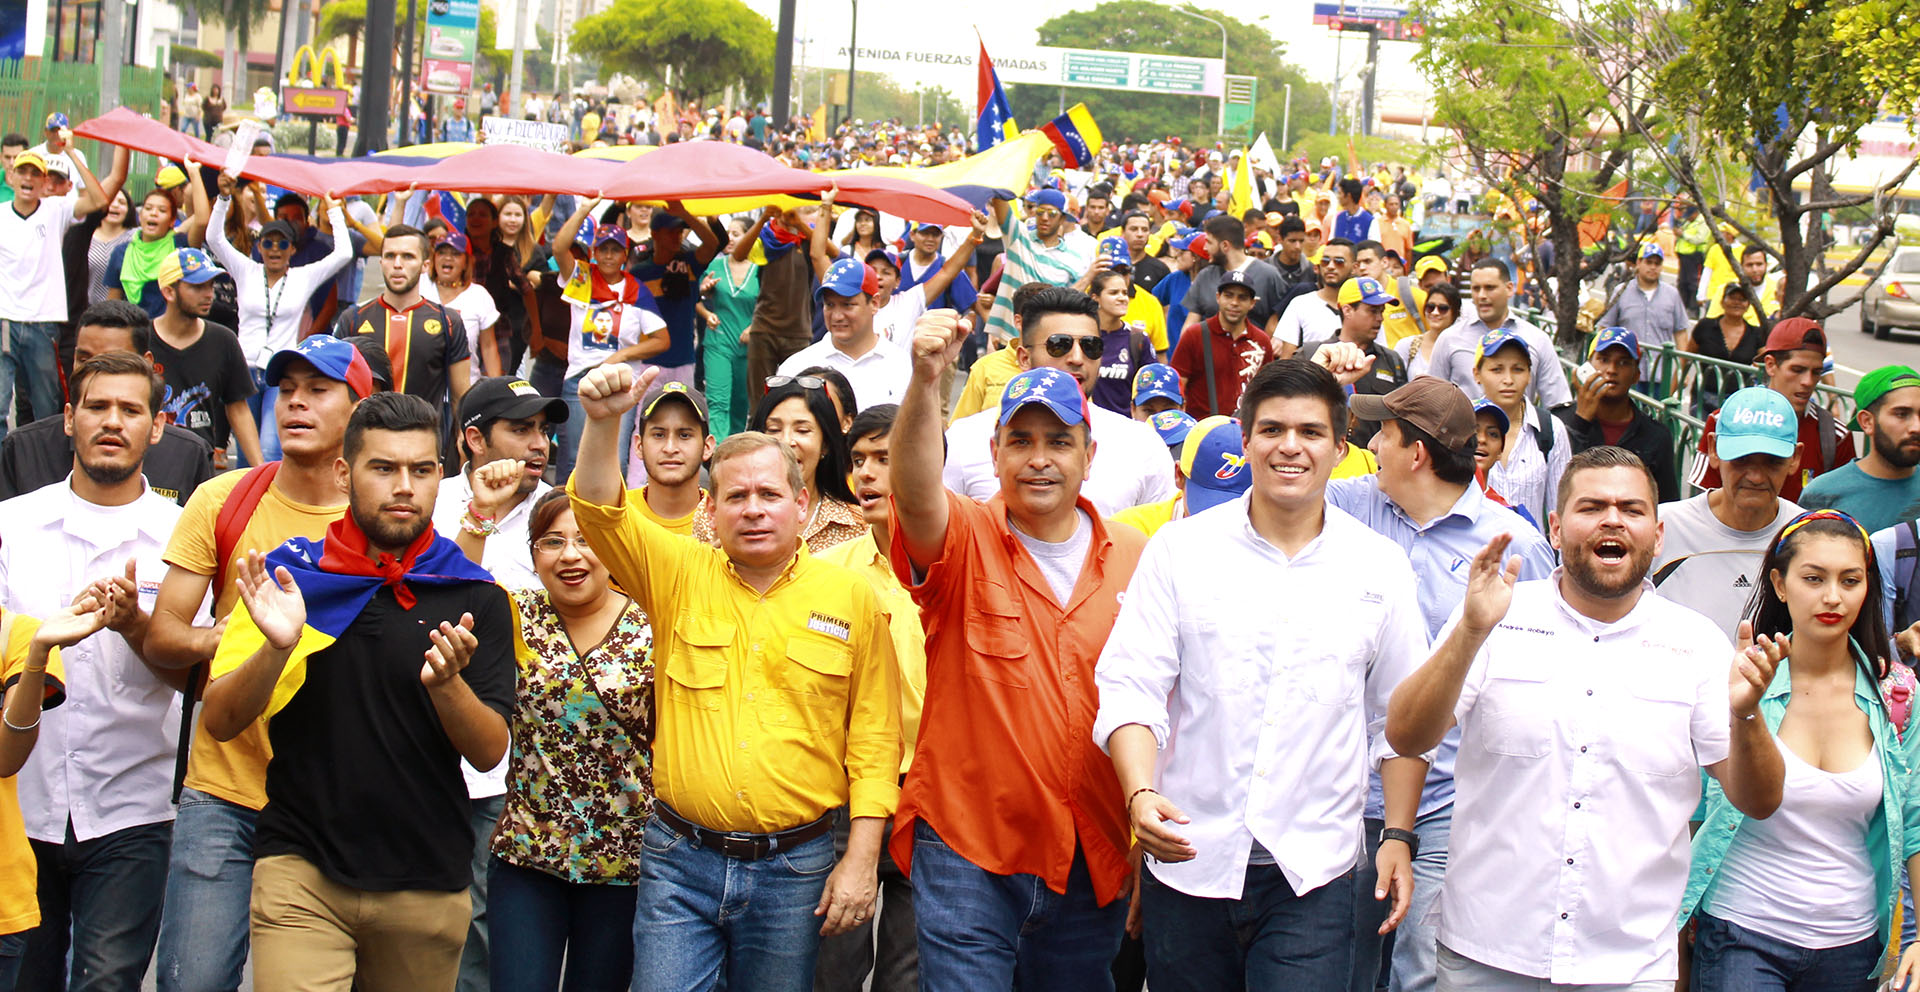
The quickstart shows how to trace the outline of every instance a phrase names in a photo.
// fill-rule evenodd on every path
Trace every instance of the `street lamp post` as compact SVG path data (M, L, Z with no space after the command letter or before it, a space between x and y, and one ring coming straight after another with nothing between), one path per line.
M1224 70L1228 48L1227 31L1225 25L1219 21L1200 13L1190 5L1170 8L1176 12L1210 23L1220 30L1222 46L1220 55ZM1216 136L1224 135L1225 82L1223 78L1219 110L1216 125Z

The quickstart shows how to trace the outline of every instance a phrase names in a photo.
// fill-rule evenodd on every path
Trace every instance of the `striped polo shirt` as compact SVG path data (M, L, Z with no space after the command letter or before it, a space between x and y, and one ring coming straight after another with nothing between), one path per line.
M1071 286L1086 273L1098 245L1091 237L1075 229L1066 234L1052 247L1045 246L1025 223L1013 223L1006 226L1003 275L991 309L988 324L991 337L1010 338L1014 335L1012 297L1019 287L1030 282L1041 282L1057 286Z

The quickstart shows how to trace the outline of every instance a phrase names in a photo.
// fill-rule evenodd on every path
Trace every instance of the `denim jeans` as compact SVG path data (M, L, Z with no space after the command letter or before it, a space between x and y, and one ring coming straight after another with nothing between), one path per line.
M171 860L166 879L166 911L159 930L157 981L158 992L233 992L239 988L249 948L249 913L254 863L253 844L258 812L190 788L182 789L174 826Z
M918 987L918 963L913 892L911 884L883 845L877 869L879 896L874 917L845 933L821 939L813 983L814 992L838 992L868 988L873 992L915 992ZM834 837L837 856L844 856L850 833L850 821L846 807L836 809Z
M255 390L247 401L255 420L263 458L269 461L280 459L282 451L277 432L277 419L275 413L278 388L269 388L264 379L264 369L250 369ZM236 465L247 466L245 456L242 452L236 460Z
M1354 949L1349 992L1375 992L1376 988L1384 989L1382 961L1385 938L1378 930L1390 913L1391 900L1375 900L1374 895L1378 880L1376 858L1380 845L1384 820L1368 818L1364 821L1364 846L1362 856L1355 869L1354 900Z
M5 414L13 410L16 383L27 397L33 419L60 413L64 406L57 363L57 343L62 324L58 322L45 322L0 320L0 439L6 434Z
M487 882L494 926L489 952L492 987L505 992L616 992L628 989L634 973L634 919L637 885L576 883L490 857Z
M471 919L462 952L457 992L489 992L489 952L488 873L490 840L506 800L503 795L471 800L470 822L476 840L471 864L473 880L469 890L471 910ZM509 990L519 986L504 986Z
M1143 922L1148 964L1148 987L1155 992L1212 992L1283 989L1293 992L1340 992L1349 986L1353 969L1355 870L1304 894L1296 894L1278 865L1249 865L1240 899L1195 897L1178 891L1159 881L1148 867L1142 883Z
M978 867L948 847L924 819L915 822L911 870L919 948L920 988L925 992L962 992L980 989L1044 989L1053 992L1109 992L1114 988L1110 966L1121 945L1128 903L1118 898L1104 907L1097 904L1083 854L1076 851L1064 894L1054 892L1036 875L997 875Z
M754 862L730 858L671 832L657 816L649 818L644 832L641 876L633 927L634 955L633 992L702 992L716 988L724 976L728 988L758 992L807 992L811 989L821 922L814 914L835 860L831 835L822 835L784 852Z
M1844 946L1824 949L1805 949L1701 912L1695 914L1696 928L1690 984L1692 992L1861 992L1872 992L1877 983L1884 944L1876 935Z
M22 956L25 952L26 942L25 931L0 935L0 989L11 990L15 988Z
M70 823L64 844L30 842L37 862L41 924L27 932L16 988L24 992L67 990L89 992L138 988L153 956L164 895L171 821L126 828L85 842L75 840Z
M571 476L581 435L586 419L578 394L579 384L585 373L578 376L569 377L562 381L560 395L568 409L568 418L560 427L559 456L557 460L560 473L559 478L566 481ZM622 416L620 426L619 465L623 478L626 471L634 428L634 411L630 410Z
M1420 850L1413 862L1414 890L1408 912L1392 936L1390 988L1395 992L1433 992L1435 981L1435 960L1438 927L1437 904L1446 869L1453 806L1450 804L1416 819L1414 830L1420 839Z

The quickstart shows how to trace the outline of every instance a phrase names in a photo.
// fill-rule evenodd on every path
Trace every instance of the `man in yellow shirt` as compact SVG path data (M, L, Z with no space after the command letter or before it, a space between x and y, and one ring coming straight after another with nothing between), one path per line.
M785 444L758 432L739 433L717 446L711 461L716 548L670 533L630 504L618 468L619 420L651 386L658 370L649 368L636 380L630 367L618 362L589 371L578 388L585 423L569 491L580 530L614 577L651 619L655 645L657 730L653 750L655 795L634 919L636 991L669 992L712 986L724 969L731 987L801 992L811 989L819 938L845 932L871 918L884 825L898 803L901 750L899 678L886 613L868 581L809 554L799 537L810 505L797 462ZM847 852L836 865L830 812L845 805L851 820Z
M998 404L1008 382L1023 370L1018 357L1018 351L1010 342L1007 346L983 356L971 368L959 399L953 406L949 424ZM1046 287L1045 283L1033 282L1017 288L1012 299L1015 339L1021 334L1020 309L1034 293Z
M709 431L708 406L704 394L687 383L675 380L654 383L639 404L640 423L633 438L635 452L645 470L646 484L629 492L634 507L652 522L673 533L688 537L693 534L696 516L707 492L699 486L701 468L714 452L716 441Z
M903 783L912 761L925 691L926 668L925 639L918 608L891 568L886 540L890 523L889 439L899 406L884 403L859 412L848 431L852 460L850 484L870 532L821 553L820 558L865 576L886 611L900 678L903 752L899 770ZM884 894L882 913L847 933L823 940L815 973L815 987L834 989L862 989L871 971L876 990L917 987L917 948L911 880L883 850L878 870L879 886ZM842 821L836 823L836 842L844 850L848 833Z

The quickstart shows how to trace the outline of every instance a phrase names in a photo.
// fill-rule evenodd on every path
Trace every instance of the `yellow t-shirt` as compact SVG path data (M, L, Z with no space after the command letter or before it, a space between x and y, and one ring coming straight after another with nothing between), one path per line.
M1331 475L1331 479L1340 479L1360 477L1375 474L1378 470L1378 464L1371 452L1348 442L1346 455L1336 466Z
M899 772L904 778L912 764L926 688L925 634L920 619L920 612L911 595L900 582L870 531L856 539L842 543L818 554L821 560L842 566L867 578L887 615L896 661L900 670L902 758Z
M1021 371L1014 348L1010 346L990 353L977 360L970 372L960 397L953 407L950 422L986 409L991 404L997 404L1008 382Z
M257 811L265 805L264 775L271 752L263 721L255 723L229 742L218 742L204 730L204 714L197 719L185 783L189 787ZM241 469L220 475L197 488L182 511L163 558L169 565L209 578L216 573L216 523L220 509L248 470ZM266 552L293 537L324 538L327 528L344 513L347 505L316 506L294 502L283 495L276 485L267 489L242 532L234 551L236 556L251 550ZM225 617L238 597L230 573L226 584L216 592L213 616Z
M0 778L0 935L17 933L39 926L40 914L37 899L37 863L26 834L17 795L17 776ZM40 625L40 620L20 613L12 625L4 653L0 657L0 685L11 685L23 672L32 640ZM49 651L43 708L52 708L64 699L64 676L57 648Z
M1172 521L1176 505L1180 504L1182 497L1176 497L1170 500L1136 506L1119 511L1108 518L1113 521L1126 524L1139 530L1148 537L1152 537L1157 531Z
M1127 311L1123 317L1125 322L1138 324L1140 329L1163 360L1168 357L1169 347L1164 308L1152 294L1135 285L1130 288L1132 293Z
M681 518L665 518L653 511L645 497L645 486L628 490L628 503L649 520L672 533L684 536L692 536L701 505L705 504L708 494L704 489L700 489L700 501L695 504L695 509Z

